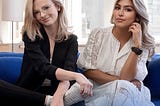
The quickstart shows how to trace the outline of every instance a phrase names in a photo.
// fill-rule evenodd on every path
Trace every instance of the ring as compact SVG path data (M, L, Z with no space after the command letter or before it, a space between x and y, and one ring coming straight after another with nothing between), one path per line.
M81 89L81 91L84 91L84 89Z

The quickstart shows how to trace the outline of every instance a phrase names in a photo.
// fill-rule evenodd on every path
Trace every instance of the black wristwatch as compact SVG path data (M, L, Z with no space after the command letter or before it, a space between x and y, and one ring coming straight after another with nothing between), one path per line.
M144 50L142 50L139 48L135 47L131 47L131 50L137 55L141 55L143 51Z

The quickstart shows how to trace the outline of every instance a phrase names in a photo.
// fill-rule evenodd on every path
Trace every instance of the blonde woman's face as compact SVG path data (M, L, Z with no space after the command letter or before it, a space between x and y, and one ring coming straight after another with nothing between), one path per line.
M33 7L33 12L34 16L38 22L45 26L49 26L52 25L57 21L58 17L58 11L61 9L53 3L52 0L34 0Z
M128 27L135 21L136 17L136 12L134 8L133 4L131 0L120 0L115 6L113 12L113 18L114 24L118 27Z

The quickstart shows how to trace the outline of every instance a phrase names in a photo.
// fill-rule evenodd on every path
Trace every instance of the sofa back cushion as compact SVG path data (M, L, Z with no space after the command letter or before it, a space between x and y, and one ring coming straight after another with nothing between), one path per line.
M0 79L3 80L4 80L11 83L15 83L18 78L20 74L21 67L22 61L22 57L0 57Z
M144 84L149 88L151 92L151 96L154 97L160 97L160 54L157 54L153 55L153 56L151 60L148 64L148 74L144 81Z
M23 53L10 52L0 52L0 57L23 57Z

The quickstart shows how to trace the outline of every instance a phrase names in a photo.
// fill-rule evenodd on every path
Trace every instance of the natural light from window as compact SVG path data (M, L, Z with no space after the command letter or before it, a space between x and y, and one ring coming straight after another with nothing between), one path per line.
M114 0L62 0L65 7L67 16L69 21L69 25L73 27L73 33L77 35L79 44L85 44L87 40L91 30L94 28L99 27L103 27L110 26L110 19L112 11L113 5ZM154 36L156 43L160 43L160 8L159 10L160 4L160 0L144 0L147 6L148 11L149 15L150 21L149 25L150 33ZM4 22L0 21L0 30L1 28L0 35L0 42L5 43L11 43L11 36L6 36L11 34L11 26L10 22ZM14 22L14 43L17 43L22 42L21 35L21 28L23 24L23 22Z

